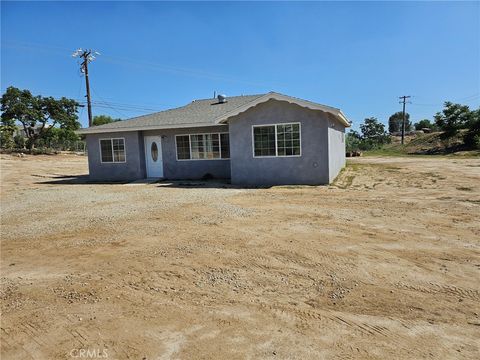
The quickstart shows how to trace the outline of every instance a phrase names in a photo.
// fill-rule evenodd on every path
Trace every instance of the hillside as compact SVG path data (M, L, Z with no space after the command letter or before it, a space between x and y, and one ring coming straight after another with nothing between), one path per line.
M480 150L475 150L469 149L464 145L462 137L464 132L460 132L455 136L448 139L442 139L442 132L435 132L428 134L421 134L409 135L405 137L405 145L401 145L401 138L398 136L391 136L392 142L386 145L381 149L374 150L365 152L365 155L448 155L471 156L480 156Z

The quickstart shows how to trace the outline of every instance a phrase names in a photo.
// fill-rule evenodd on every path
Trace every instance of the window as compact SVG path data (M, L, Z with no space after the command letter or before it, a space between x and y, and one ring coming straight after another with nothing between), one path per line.
M276 138L275 131L275 126L263 126L259 127L254 127L254 156L276 156L276 152L275 139Z
M230 158L229 141L229 134L227 133L222 133L221 135L220 133L221 147L221 158L226 159Z
M190 159L190 145L189 136L187 135L185 136L176 136L177 157L178 160Z
M283 156L301 156L300 123L291 123L289 124L281 124L271 125L253 126L253 133L254 157Z
M283 125L277 125L277 156L291 156L300 155L300 135L299 124L287 124Z
M113 139L100 139L101 162L105 163L120 162L126 162L125 149L125 145L124 138L115 138Z
M209 133L207 134L177 135L176 140L177 160L200 160L223 159L227 159L230 157L229 146L229 133Z
M158 158L158 147L155 141L151 143L151 156L153 161L156 162Z
M196 135L190 135L191 147L191 159L213 159L220 158L219 134L200 134Z

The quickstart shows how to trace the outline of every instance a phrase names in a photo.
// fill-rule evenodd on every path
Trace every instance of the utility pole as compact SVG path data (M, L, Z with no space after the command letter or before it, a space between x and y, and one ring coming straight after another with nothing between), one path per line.
M88 111L89 127L91 127L93 119L92 117L91 100L88 69L88 64L96 59L96 55L100 55L98 52L90 50L83 50L80 48L73 53L71 57L80 58L84 60L80 63L81 68L81 72L85 74L86 86L87 107Z
M398 98L403 100L398 103L404 104L403 105L403 110L402 112L403 116L402 127L401 144L404 145L405 130L406 118L406 103L407 103L406 99L410 98L412 96L402 96Z

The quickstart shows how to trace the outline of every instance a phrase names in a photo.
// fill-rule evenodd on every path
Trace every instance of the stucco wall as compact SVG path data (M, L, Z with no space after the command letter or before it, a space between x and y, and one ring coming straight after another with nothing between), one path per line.
M325 113L308 109L286 102L274 100L270 100L230 119L229 123L230 129L231 175L232 183L244 185L310 184L325 184L329 182L328 139L328 119ZM252 125L301 122L301 157L285 157L259 158L253 157L252 140Z
M329 116L328 142L329 146L329 177L330 183L336 178L340 171L345 165L346 161L345 152L345 127L341 124L335 119L331 116Z
M228 132L228 125L207 127L159 130L145 131L142 136L150 136L157 135L162 136L162 150L164 170L164 178L169 179L199 179L208 174L216 178L230 178L230 160L226 159L204 160L182 160L178 161L176 158L176 152L175 135L206 133L213 133Z
M94 134L86 135L86 140L88 152L89 174L90 179L96 181L127 181L145 178L145 166L143 148L143 139L138 132L118 132L116 133ZM109 138L125 138L126 163L101 163L99 139L107 139Z

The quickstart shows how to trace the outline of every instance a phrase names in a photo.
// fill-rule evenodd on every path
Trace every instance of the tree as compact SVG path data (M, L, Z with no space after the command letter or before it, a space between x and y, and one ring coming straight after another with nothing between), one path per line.
M374 117L364 119L364 124L361 124L360 127L362 135L361 136L361 149L366 150L373 149L390 142L390 138L386 132L384 124L381 123Z
M92 125L95 126L103 125L106 124L118 121L122 121L119 118L115 119L107 115L99 115L93 117Z
M27 147L31 150L40 139L46 136L56 126L62 129L75 130L80 127L78 120L77 113L78 103L74 100L63 97L57 100L52 97L33 96L29 90L21 90L14 87L8 87L6 91L1 97L2 124L14 124L16 121L21 123L27 138Z
M53 128L41 138L41 142L44 146L48 147L65 148L67 149L72 146L72 144L81 139L77 134L76 134L74 130L70 129L60 128Z
M436 128L435 124L430 121L431 120L426 119L422 119L414 125L416 130L421 130L425 128L428 128L432 130L435 130Z
M389 117L388 124L388 129L389 133L394 133L403 131L402 130L403 116L403 112L400 111L393 114ZM412 125L409 119L410 119L410 115L407 112L405 115L406 120L405 121L405 131L409 131L410 130Z
M15 131L16 130L15 125L9 124L8 122L4 123L2 120L2 125L0 125L0 147L4 149L11 149L13 148L15 144L13 135Z
M476 109L478 110L471 111L470 119L467 125L468 129L463 138L464 142L468 147L473 148L480 149L480 108Z
M467 127L471 120L472 114L468 106L464 105L456 104L448 101L444 103L444 108L441 112L437 112L434 117L436 125L442 130L444 131L444 137L450 137L454 135L461 129Z
M14 140L15 146L17 149L21 149L25 148L25 143L26 145L25 138L20 134L18 134L14 136Z
M361 147L361 136L358 132L354 130L350 130L346 135L346 151L349 152L358 151Z
M386 132L385 133L385 128L384 124L380 123L377 118L373 117L364 119L364 124L360 125L363 140L370 140L379 143L385 143L388 136Z

